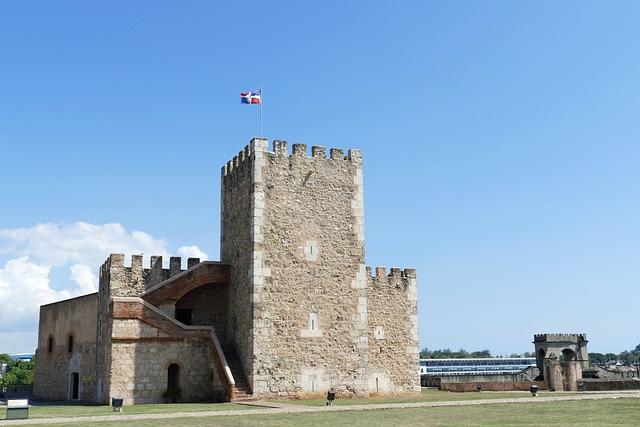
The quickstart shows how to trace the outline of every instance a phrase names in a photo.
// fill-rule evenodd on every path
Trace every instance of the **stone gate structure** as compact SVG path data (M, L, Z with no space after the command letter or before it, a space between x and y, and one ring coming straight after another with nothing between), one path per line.
M133 255L130 266L125 266L124 255L112 254L101 267L99 291L94 294L41 307L34 398L84 400L106 403L113 397L123 397L126 403L150 403L168 401L234 400L259 397L307 397L324 395L330 387L340 396L367 396L373 394L403 394L420 392L416 272L412 269L376 267L374 271L365 266L365 254L362 157L359 150L330 149L314 146L309 157L305 144L294 144L290 154L285 141L274 141L270 152L265 139L256 138L221 169L221 262L189 260L184 271L179 258L171 257L168 270L163 268L161 257L152 257L149 268L143 268L142 256Z
M534 343L536 358L536 364L543 376L550 390L567 391L578 391L578 381L582 379L582 371L589 369L589 361L586 334L535 334Z

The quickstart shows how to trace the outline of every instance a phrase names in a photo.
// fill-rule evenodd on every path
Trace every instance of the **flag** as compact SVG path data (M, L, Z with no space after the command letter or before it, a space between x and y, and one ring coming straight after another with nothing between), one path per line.
M241 92L240 97L241 95L241 103L244 104L257 104L257 105L261 104L261 91L258 91L254 92Z

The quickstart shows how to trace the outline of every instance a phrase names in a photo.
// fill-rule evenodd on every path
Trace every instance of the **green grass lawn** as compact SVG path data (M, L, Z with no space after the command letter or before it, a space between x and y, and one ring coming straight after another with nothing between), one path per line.
M148 427L191 426L310 426L444 426L587 426L618 426L637 425L640 418L640 399L628 399L589 401L569 401L511 404L498 404L482 406L450 407L382 410L266 415L248 415L229 417L203 417L174 419L144 420L128 421L126 425ZM122 421L116 422L82 423L82 426L106 427L110 426L125 425ZM80 424L70 424L76 426Z
M531 393L522 391L518 392L445 392L434 389L423 388L419 396L411 397L375 397L364 399L336 399L333 405L344 405L394 403L427 402L456 401L462 401L484 399L515 398L521 398L532 397ZM327 399L301 399L299 400L275 400L272 402L281 403L289 403L298 405L317 406L325 406ZM538 392L538 396L565 396L579 393L568 393Z
M335 405L343 405L422 402L459 401L485 399L512 398L522 398L532 396L527 392L468 392L464 393L444 392L433 389L423 389L419 396L411 397L355 399L336 399ZM29 418L71 417L105 415L114 415L111 406L72 404L64 403L36 404L30 407ZM236 409L243 410L250 410L256 407L226 403L183 403L176 404L125 405L122 413L131 414L160 413L211 411ZM326 400L322 399L301 400L278 400L273 402L310 406L325 406ZM540 392L539 396L568 395L569 393ZM0 406L0 420L5 418L5 408Z
M54 403L50 404L36 404L31 406L29 410L29 418L77 417L82 416L113 415L115 414L110 406L69 404L59 403ZM228 403L181 403L177 404L158 404L136 405L125 406L122 413L131 414L162 413L208 411L226 410L235 409L233 410L253 409L253 407ZM0 407L0 420L5 420L6 407Z

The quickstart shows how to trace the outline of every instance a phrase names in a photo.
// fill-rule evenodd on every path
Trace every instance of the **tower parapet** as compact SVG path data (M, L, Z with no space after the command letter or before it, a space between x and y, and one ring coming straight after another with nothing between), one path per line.
M584 333L577 334L573 333L546 333L542 334L534 334L534 343L547 342L588 342L586 334Z
M397 267L387 268L379 265L372 271L371 267L367 267L368 333L369 351L368 355L370 388L382 393L391 391L391 384L405 392L415 392L420 390L417 370L411 368L418 363L419 353L418 315L416 270L411 268L401 269Z
M170 257L170 268L166 269L162 267L162 256L150 256L149 268L143 268L143 255L131 255L131 262L129 266L125 266L125 258L124 254L111 254L101 267L100 272L100 286L101 290L108 285L109 291L109 296L136 296L159 283L184 271L181 267L182 260L181 257ZM187 263L189 269L201 262L199 258L188 258Z
M373 271L371 267L366 267L366 269L369 280L370 286L376 286L401 287L406 288L411 285L411 279L416 279L416 270L412 268L407 268L403 269L396 267L392 267L388 273L386 266L377 266Z

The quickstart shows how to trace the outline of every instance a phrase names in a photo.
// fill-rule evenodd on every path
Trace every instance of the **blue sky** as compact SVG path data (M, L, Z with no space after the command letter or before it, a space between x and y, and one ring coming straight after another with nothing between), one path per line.
M43 2L13 1L0 4L0 294L5 311L21 298L21 273L32 272L31 292L47 287L51 299L89 287L98 262L114 247L134 250L157 249L166 254L201 252L218 259L220 168L258 132L257 109L239 104L239 91L264 87L264 136L311 144L364 150L367 264L417 268L419 280L421 346L491 350L499 354L530 351L534 332L587 332L591 351L619 351L637 346L640 263L640 169L640 51L640 5L636 2L512 2L508 1L326 2ZM19 321L0 323L0 352L33 350L37 312L25 306ZM86 250L73 245L98 233L103 240Z

